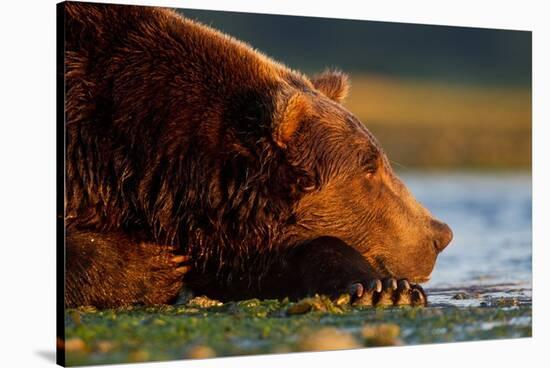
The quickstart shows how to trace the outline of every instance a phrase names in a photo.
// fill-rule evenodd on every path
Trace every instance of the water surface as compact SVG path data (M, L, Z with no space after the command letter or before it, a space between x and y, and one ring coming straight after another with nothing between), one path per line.
M447 174L407 173L401 176L418 200L431 210L436 217L448 223L454 231L454 238L452 242L439 257L430 281L425 285L432 303L449 303L457 305L480 305L486 299L505 297L516 297L520 302L531 303L532 239L532 185L530 173L512 174L477 174L469 173ZM476 298L453 299L460 290Z

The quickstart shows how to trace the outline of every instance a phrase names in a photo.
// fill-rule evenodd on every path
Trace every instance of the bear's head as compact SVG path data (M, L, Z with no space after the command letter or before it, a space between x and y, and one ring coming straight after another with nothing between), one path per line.
M437 255L451 242L452 234L450 227L431 216L429 211L418 202L394 172L386 155L378 142L362 123L340 103L347 93L348 87L347 76L338 72L325 72L305 85L295 80L277 92L272 129L273 142L284 152L285 160L300 171L295 180L300 183L300 193L292 204L292 216L283 229L285 242L295 244L323 236L329 236L339 238L361 253L382 277L406 278L420 283L429 280ZM276 185L281 178L273 178L271 185Z

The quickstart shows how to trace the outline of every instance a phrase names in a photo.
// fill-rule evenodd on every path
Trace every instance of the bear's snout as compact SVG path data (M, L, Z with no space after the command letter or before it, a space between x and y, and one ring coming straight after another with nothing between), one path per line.
M447 224L437 220L431 220L431 226L433 234L433 243L434 247L438 253L442 252L449 244L453 237L453 233L451 229Z

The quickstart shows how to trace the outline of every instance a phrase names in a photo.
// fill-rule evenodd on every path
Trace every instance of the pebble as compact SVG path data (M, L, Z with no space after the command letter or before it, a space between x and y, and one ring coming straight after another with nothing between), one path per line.
M84 351L86 347L86 346L85 342L81 339L77 337L73 338L71 338L65 341L64 346L66 352L73 352Z
M203 308L207 308L221 306L224 304L222 302L214 299L211 299L205 296L197 296L188 301L187 306L191 306Z
M96 307L92 306L81 306L77 308L80 312L87 313L96 313L98 311Z
M113 342L108 340L101 340L103 341L98 341L96 344L97 351L101 352L102 353L106 353L111 351L116 347L116 343Z
M361 346L355 338L349 333L334 328L328 327L304 335L300 338L298 346L300 351L313 351L336 350L361 348Z
M466 292L459 292L452 296L451 299L458 300L472 299L476 298L480 298L481 296L479 292L474 292L470 293Z
M143 362L149 360L149 354L147 351L141 350L137 350L132 352L129 354L129 361L132 362Z
M452 297L452 299L457 300L471 299L471 296L468 294L464 292L460 292L456 294Z
M351 296L348 294L341 294L337 299L335 302L335 303L337 306L341 306L350 304L351 300Z
M346 303L349 304L349 299L342 296L335 301L337 302L332 302L330 298L323 296L315 295L314 297L306 298L301 300L296 303L292 304L287 310L287 315L299 314L303 314L312 311L318 311L334 313L342 313L343 309L342 308Z
M501 298L497 300L496 299L495 305L499 307L508 307L517 306L520 304L518 299L516 298Z
M186 351L185 357L191 359L203 359L216 357L216 353L215 352L212 348L207 345L195 345L190 348Z
M388 324L368 325L364 326L361 332L361 334L364 339L367 346L390 346L402 344L400 340L399 341L400 330L399 326L395 324L387 323Z
M308 299L304 299L290 306L287 310L287 314L291 315L295 315L302 314L309 312L313 307L313 303Z

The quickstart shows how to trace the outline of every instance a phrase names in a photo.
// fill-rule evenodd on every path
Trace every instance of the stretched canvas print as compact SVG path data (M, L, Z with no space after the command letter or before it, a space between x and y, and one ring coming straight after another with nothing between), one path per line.
M57 7L58 35L58 364L86 365L357 348L524 337L531 337L531 32L486 29L73 2L63 2Z

